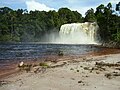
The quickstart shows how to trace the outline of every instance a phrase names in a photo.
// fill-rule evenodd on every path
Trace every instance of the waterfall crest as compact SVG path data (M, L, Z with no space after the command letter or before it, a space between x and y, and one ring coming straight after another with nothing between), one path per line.
M99 27L96 22L90 23L91 22L86 22L84 23L76 23L66 24L62 25L59 32L60 40L57 40L61 43L66 44L97 44L98 36L97 32L99 28Z

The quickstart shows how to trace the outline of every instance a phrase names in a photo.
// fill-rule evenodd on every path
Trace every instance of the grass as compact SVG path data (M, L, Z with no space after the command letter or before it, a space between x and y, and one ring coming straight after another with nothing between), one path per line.
M49 68L50 67L47 63L43 62L40 62L39 64L40 66Z

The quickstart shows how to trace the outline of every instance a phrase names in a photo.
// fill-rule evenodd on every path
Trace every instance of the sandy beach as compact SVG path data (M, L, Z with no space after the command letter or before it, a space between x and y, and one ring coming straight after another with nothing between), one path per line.
M120 90L120 54L109 54L111 55L92 56L92 55L88 57L83 57L70 60L63 60L65 61L60 60L57 62L52 62L50 61L46 62L49 67L50 68L44 68L40 66L36 66L32 68L29 72L24 71L24 70L20 72L9 76L1 80L0 85L0 90ZM35 71L38 69L38 70L36 73Z

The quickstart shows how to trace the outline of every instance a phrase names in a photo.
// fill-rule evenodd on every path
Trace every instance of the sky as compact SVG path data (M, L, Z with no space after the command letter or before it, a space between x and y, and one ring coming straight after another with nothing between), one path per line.
M37 10L41 11L45 10L43 11L56 10L56 12L59 8L66 7L72 10L77 11L83 15L83 17L85 13L88 9L93 8L95 11L95 8L101 4L107 5L110 1L115 9L115 6L120 0L0 0L0 7L2 7L6 6L16 10L19 9L27 9L28 11L33 10L31 11Z

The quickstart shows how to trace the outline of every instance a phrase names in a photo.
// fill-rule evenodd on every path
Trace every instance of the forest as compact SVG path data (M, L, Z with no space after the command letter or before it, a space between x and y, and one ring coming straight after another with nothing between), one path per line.
M106 6L102 4L97 7L95 11L92 8L88 10L85 14L85 17L83 17L80 13L76 11L72 11L68 8L61 8L57 11L54 11L54 10L46 12L47 11L32 11L28 12L27 9L23 10L23 9L14 10L8 7L4 7L0 8L0 42L36 42L41 41L42 36L46 33L53 32L59 32L60 26L67 23L74 23L93 22L97 22L99 26L100 27L99 32L101 39L101 41L111 41L120 42L120 2L118 4L117 3L114 11L111 3L107 3L109 4Z

